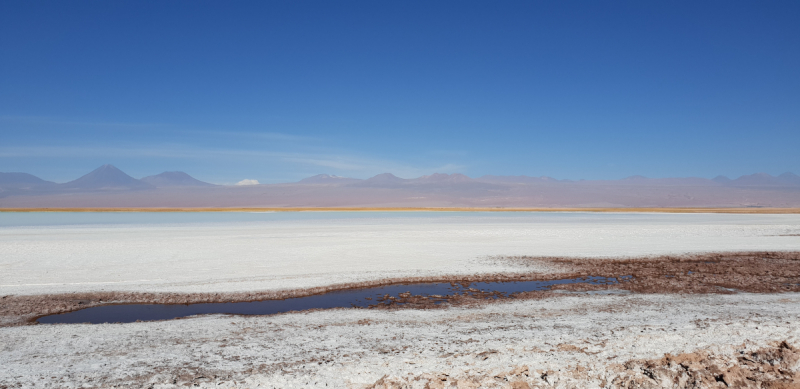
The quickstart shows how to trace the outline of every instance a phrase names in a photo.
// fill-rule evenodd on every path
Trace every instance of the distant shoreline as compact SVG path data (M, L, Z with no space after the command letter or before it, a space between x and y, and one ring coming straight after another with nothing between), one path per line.
M0 208L0 212L554 212L627 213L707 213L734 214L800 214L800 208L712 208L708 207L700 208L524 208L436 207L284 207L280 208L274 207L166 207L127 207L111 208L78 207L74 208Z

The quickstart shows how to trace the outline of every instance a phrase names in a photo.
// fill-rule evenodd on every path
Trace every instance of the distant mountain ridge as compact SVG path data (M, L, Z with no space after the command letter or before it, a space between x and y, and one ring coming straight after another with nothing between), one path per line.
M584 182L588 184L651 185L663 186L668 185L685 185L689 186L718 185L738 187L763 186L767 187L780 186L800 186L800 176L787 172L776 177L765 173L759 173L742 176L734 180L721 175L711 179L696 177L684 177L650 178L640 175L636 175L616 180L582 180L578 181L562 180L546 176L534 177L521 175L513 176L484 175L475 179L459 173L448 174L444 173L435 173L416 178L404 179L389 173L382 173L367 179L361 179L323 174L317 175L300 180L299 183L354 184L360 186L386 186L422 184L495 183L518 184L551 184Z
M154 186L136 179L128 175L112 165L106 164L75 180L62 184L66 188L84 190L92 190L111 189L115 190L134 189L143 189L154 188Z
M360 179L350 178L333 175L325 174L319 174L314 176L308 177L298 181L298 183L305 184L334 184L349 183L353 182L362 181Z
M412 180L418 183L464 183L472 182L477 181L465 175L458 173L449 174L441 173L432 173L434 174L419 177L419 178Z
M793 183L797 185L800 185L800 177L796 174L789 172L785 172L777 177L785 182L788 182Z
M23 194L32 192L43 193L53 192L59 185L53 182L43 180L40 178L27 173L0 173L0 197L12 195Z
M776 177L766 173L757 173L749 175L744 175L732 180L724 176L717 176L714 180L723 184L733 186L800 186L800 176L790 172L786 172Z
M372 177L364 181L375 183L402 183L408 180L398 177L391 173L383 173Z
M0 187L17 187L21 188L39 186L52 186L57 185L56 183L44 180L31 174L25 173L0 173Z
M114 191L141 190L169 187L209 187L215 185L198 180L183 172L176 171L163 173L138 179L132 177L110 164L106 164L74 180L60 184L42 179L27 173L0 173L0 194L29 194L62 192L105 191L110 190Z
M379 206L395 207L418 206L541 207L682 207L686 206L741 207L800 207L800 176L787 172L776 177L765 173L746 175L733 179L721 175L712 179L696 177L670 178L651 178L636 176L615 180L559 180L551 177L509 176L486 175L474 178L461 174L434 173L415 178L402 178L386 172L366 179L320 174L292 183L253 185L249 186L215 185L198 180L183 172L171 171L136 179L112 165L104 165L77 179L62 184L46 181L26 173L0 173L0 207L54 207L67 205L85 207L153 206L158 207L261 206L291 207L346 206Z
M458 173L436 173L408 179L398 177L391 173L382 173L367 179L362 179L324 174L320 174L302 179L296 183L309 184L429 184L440 183L444 184L463 183L506 183L529 184L552 183L619 183L695 185L755 186L800 186L800 176L790 172L786 172L776 177L766 173L757 173L732 179L721 175L711 179L695 177L671 178L650 178L639 175L631 176L617 180L561 180L546 176L535 177L522 175L511 176L486 175L474 178ZM171 171L136 179L110 164L106 164L75 180L60 184L44 180L31 174L18 172L10 173L0 172L0 188L48 186L56 186L73 189L141 189L178 186L191 186L204 187L217 185L198 180L183 171Z
M179 171L174 171L170 172L166 172L156 175L144 177L139 180L156 187L165 187L188 186L215 186L215 185L195 179L187 173Z
M495 182L518 183L529 183L562 182L568 182L571 180L560 180L547 176L533 177L521 175L515 176L505 176L489 175L485 175L477 178L476 180L488 182Z

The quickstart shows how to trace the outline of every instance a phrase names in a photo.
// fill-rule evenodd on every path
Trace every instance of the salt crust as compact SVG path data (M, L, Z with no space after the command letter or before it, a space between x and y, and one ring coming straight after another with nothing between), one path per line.
M596 387L615 374L615 369L630 359L646 359L703 349L721 353L731 352L734 347L754 349L779 341L800 345L800 293L780 294L692 295L571 295L541 300L512 301L473 308L386 311L346 309L250 317L218 315L171 321L108 325L46 325L0 328L0 387L36 387L121 386L169 388L191 383L210 388L259 387L292 388L321 387L364 388L384 377L406 380L411 387L422 387L425 381L412 379L427 374L446 374L455 381L464 377L489 377L502 388L504 374L516 368L527 368L532 378L549 387ZM574 375L577 365L583 373Z
M0 227L0 295L20 295L104 291L176 292L234 292L297 289L391 278L422 277L447 275L526 272L554 273L560 269L543 266L521 268L511 263L492 259L502 256L616 257L724 251L800 251L800 237L791 235L800 232L800 215L646 214L573 214L568 216L531 214L506 217L477 214L473 216L437 216L408 218L364 217L353 219L285 220L268 222L129 225L94 226Z
M596 387L625 361L707 349L731 353L734 347L758 348L778 340L800 345L800 294L787 293L771 295L570 295L542 300L511 301L475 308L388 311L337 310L254 317L212 316L173 321L119 325L42 325L0 328L0 387L149 387L173 387L188 383L208 387L368 387L385 376L420 386L425 380L413 380L425 374L447 374L453 378L500 376L522 365L537 374L549 371L545 384L560 387ZM101 291L224 292L293 289L386 278L523 271L553 272L559 269L520 267L512 262L492 260L503 255L599 257L615 257L721 251L800 251L800 215L655 215L644 214L556 220L521 217L513 220L487 217L289 221L277 223L118 226L0 227L0 295ZM580 364L587 373L578 378L573 372Z

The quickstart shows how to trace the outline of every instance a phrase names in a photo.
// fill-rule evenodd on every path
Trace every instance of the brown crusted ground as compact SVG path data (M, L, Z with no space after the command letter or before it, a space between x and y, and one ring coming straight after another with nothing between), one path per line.
M623 260L581 259L549 259L553 262L576 270L581 275L612 277L631 275L635 279L631 282L622 283L619 287L636 293L730 293L736 291L756 293L774 293L794 291L800 291L800 252L740 252L738 253L718 253L676 256L667 256L635 258Z
M667 354L660 359L648 360L631 360L622 365L612 366L606 371L593 371L580 365L564 371L534 371L526 366L516 366L489 374L478 374L462 376L453 376L445 372L437 373L427 373L414 377L395 377L385 376L367 388L376 389L391 389L408 387L411 381L422 382L429 389L499 387L513 389L526 389L551 387L556 383L568 383L564 387L576 387L598 386L616 389L651 389L664 388L687 389L714 388L734 388L795 389L800 388L800 351L784 341L753 351L747 350L743 345L728 353L717 354L706 349L678 355Z
M567 284L553 287L558 290L579 291L618 289L639 293L734 293L738 291L757 293L771 293L800 291L800 252L739 252L618 259L515 257L505 259L519 263L546 262L565 270L557 274L525 273L438 277L417 277L335 285L324 287L284 291L228 293L165 293L109 292L0 297L0 326L22 325L39 316L66 312L87 307L111 303L160 303L177 304L265 300L299 297L345 289L363 288L394 284L432 282L456 282L464 284L481 281L521 281L563 279L591 276L614 277L633 276L633 280L613 285ZM476 293L472 296L444 296L440 298L431 298L406 294L386 299L378 306L393 308L399 307L436 308L435 301L445 299L451 304L472 304L488 302L487 297L500 296L490 293ZM529 292L514 297L521 298L539 298L556 295L551 292Z
M705 350L673 356L669 354L658 360L630 361L624 365L624 369L612 382L612 388L642 388L642 389L671 387L680 388L725 388L729 387L740 388L800 388L800 351L784 341L775 346L752 351L741 350L733 355L716 355Z
M549 262L569 271L546 279L558 279L594 276L616 278L621 281L616 284L598 284L580 283L555 285L552 290L576 291L623 290L638 293L721 293L725 294L738 292L763 293L774 293L800 291L800 252L741 252L737 253L719 253L673 256L644 257L624 259L561 258L545 257L515 257L507 259L518 263ZM401 303L408 307L423 308L432 305L435 299L420 296L403 295L387 298L387 303L378 307L394 307ZM445 296L450 303L475 303L471 300L491 301L486 298L505 297L495 293L477 292L472 296ZM540 292L528 292L513 296L517 298L533 298L552 297L554 293ZM542 279L541 274L518 277L519 281ZM483 279L480 281L498 281L498 279ZM633 276L629 281L622 276Z

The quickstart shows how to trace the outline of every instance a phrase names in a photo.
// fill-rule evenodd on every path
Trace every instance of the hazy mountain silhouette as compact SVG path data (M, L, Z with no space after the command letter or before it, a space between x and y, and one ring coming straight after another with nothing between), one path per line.
M184 172L178 171L174 171L172 172L164 172L160 174L151 176L143 177L140 181L156 187L167 187L190 186L214 186L214 184L207 183L196 179Z
M338 176L325 174L319 174L314 176L302 179L297 183L306 184L340 184L358 182L364 180L358 179Z
M711 179L694 177L672 178L651 178L636 176L615 180L558 180L550 177L500 176L487 175L474 179L462 174L437 173L412 179L403 179L386 172L365 180L322 174L304 179L299 182L245 186L215 186L201 182L182 172L167 172L137 180L111 165L105 165L67 184L55 184L24 173L0 173L0 207L238 207L242 206L287 207L407 207L411 206L430 207L800 207L800 177L792 173L784 173L777 177L762 173L742 176L733 180L721 176Z
M367 182L378 183L400 183L408 181L399 177L398 177L391 173L383 173L372 177L366 180Z
M62 184L64 188L84 190L115 189L115 190L134 189L145 189L154 188L154 186L136 179L128 175L112 165L106 164L83 176L75 180Z
M545 176L537 177L523 176L525 175L511 176L483 175L475 180L486 182L516 183L522 184L539 183L547 183L563 181L569 181L567 180L558 180L554 178Z
M790 172L786 172L778 176L778 178L787 183L788 183L796 185L800 185L800 176Z
M410 180L415 183L447 183L451 184L456 183L464 183L475 182L475 180L465 175L458 173L449 174L443 173L436 173L420 177L415 179Z
M56 183L48 181L27 173L0 173L0 188L17 188L21 189L43 187L51 187L57 185Z
M729 184L732 180L726 176L720 175L719 175L711 180L721 184Z
M382 173L362 181L351 184L351 185L361 187L389 188L397 188L407 184L410 180L404 179L396 176L390 173Z
M639 175L634 175L618 180L598 180L586 181L586 183L593 185L599 185L647 187L681 187L704 186L720 186L719 182L710 179L695 177L688 177L650 178Z
M736 186L782 186L793 185L794 183L771 175L766 173L755 173L757 174L744 175L732 181L730 184Z
M57 190L58 184L48 181L43 180L33 175L26 173L0 173L0 197L5 197L11 195L18 195L42 193L50 193Z

